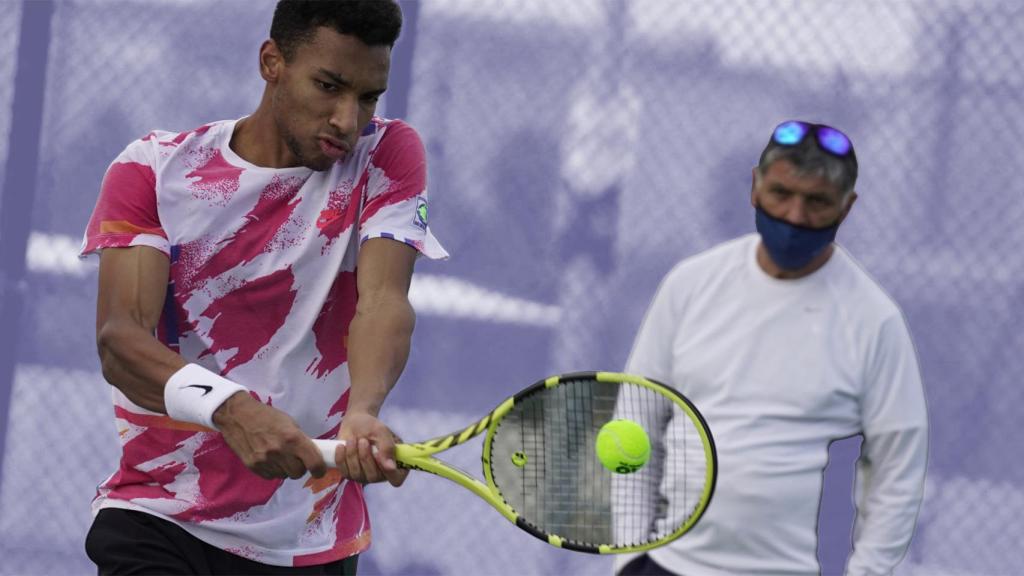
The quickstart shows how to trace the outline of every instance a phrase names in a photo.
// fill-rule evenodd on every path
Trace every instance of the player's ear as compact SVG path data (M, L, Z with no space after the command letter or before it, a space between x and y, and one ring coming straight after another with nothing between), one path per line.
M751 182L750 201L752 206L756 208L755 195L755 191L759 175L757 165L752 168L751 174L752 178Z
M839 221L840 223L844 221L858 197L858 196L855 190L851 190L843 201L845 205L842 210Z
M285 63L284 56L276 43L273 39L268 39L262 44L259 54L259 59L260 73L264 80L270 83L276 83L281 77Z

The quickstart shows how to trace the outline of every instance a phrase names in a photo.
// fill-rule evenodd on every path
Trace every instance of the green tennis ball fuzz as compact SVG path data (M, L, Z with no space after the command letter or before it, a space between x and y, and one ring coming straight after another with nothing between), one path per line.
M613 472L620 474L629 474L637 471L648 461L650 454L650 443L648 435L640 425L632 420L618 419L609 422L602 426L596 438L596 453L603 466Z

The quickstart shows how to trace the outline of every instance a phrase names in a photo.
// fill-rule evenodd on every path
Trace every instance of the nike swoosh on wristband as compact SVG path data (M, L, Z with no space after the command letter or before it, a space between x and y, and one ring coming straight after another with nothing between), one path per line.
M204 391L202 395L203 396L207 395L208 393L212 391L212 386L206 385L202 385L195 384L191 385L188 385L182 388L196 387L197 388L203 389Z

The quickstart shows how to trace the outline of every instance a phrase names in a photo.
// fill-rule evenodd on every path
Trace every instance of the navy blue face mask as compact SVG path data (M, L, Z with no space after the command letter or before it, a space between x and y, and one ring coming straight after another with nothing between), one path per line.
M769 215L759 206L755 206L756 212L755 221L757 230L772 260L784 270L798 270L804 267L834 241L839 225L838 219L833 225L823 228L811 228L795 225Z

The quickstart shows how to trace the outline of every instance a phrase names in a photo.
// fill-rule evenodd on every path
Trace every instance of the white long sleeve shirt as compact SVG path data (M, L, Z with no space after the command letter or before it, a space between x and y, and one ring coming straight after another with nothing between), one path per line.
M680 262L663 280L636 338L626 370L669 383L691 399L706 418L718 450L719 472L714 498L701 521L683 538L649 553L658 564L681 574L817 574L817 520L829 442L862 433L864 440L858 472L854 550L847 567L848 575L889 574L907 551L923 492L927 447L927 421L923 391L915 353L903 315L889 296L838 246L824 267L804 278L783 281L770 277L755 263L759 236L752 233ZM619 559L617 569L629 558Z

